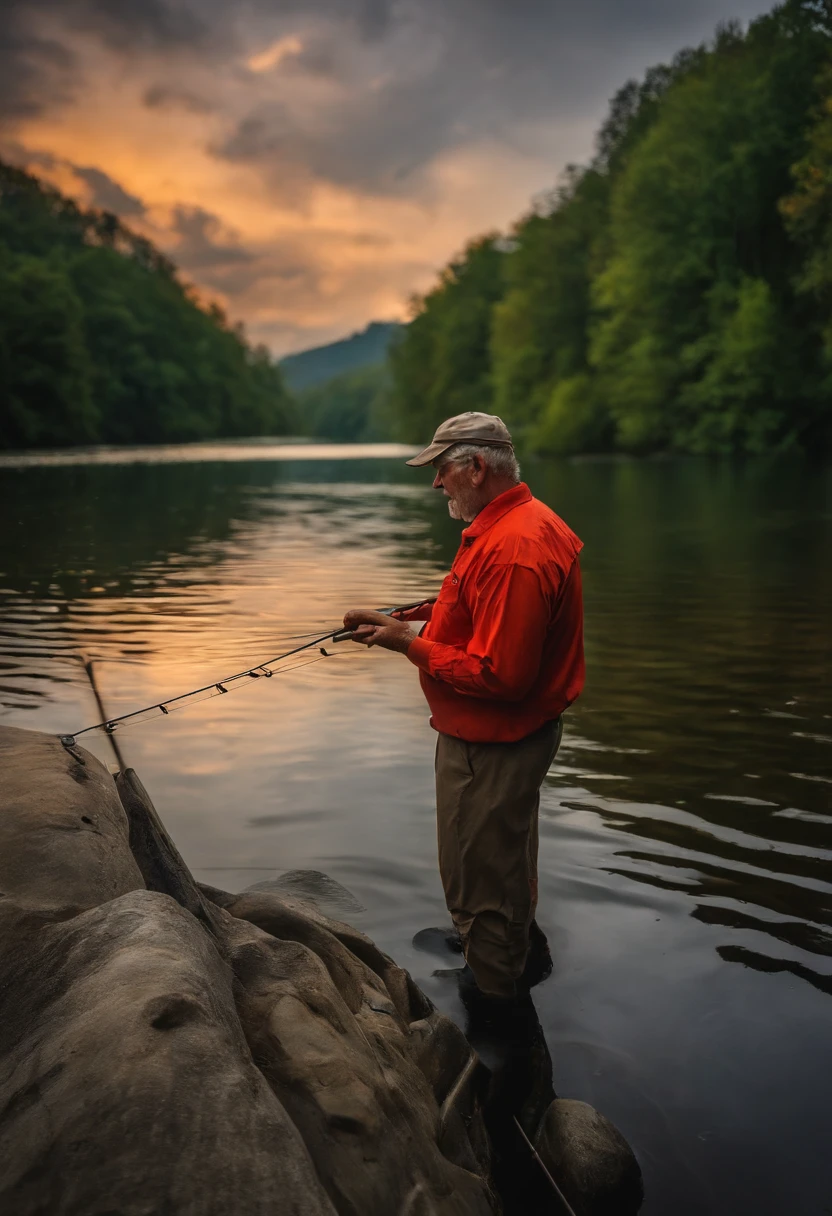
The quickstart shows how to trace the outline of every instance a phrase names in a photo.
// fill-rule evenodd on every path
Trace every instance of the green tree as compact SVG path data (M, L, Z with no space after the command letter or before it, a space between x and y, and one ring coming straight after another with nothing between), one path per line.
M202 306L193 291L180 282L173 264L147 240L133 233L111 214L85 210L20 171L0 163L0 442L4 446L66 444L93 441L147 443L229 436L284 434L294 425L293 406L277 366L264 348L252 348L239 328L232 327L218 308Z
M393 399L402 438L418 441L447 417L471 410L491 410L492 404L490 353L492 309L503 293L503 261L505 256L496 238L491 234L469 244L461 257L446 266L435 289L413 303L414 317L404 334L392 345L390 357L393 379Z
M830 0L787 0L743 30L734 23L720 28L711 44L684 51L617 92L598 137L596 155L587 169L572 169L559 192L516 225L508 243L485 237L445 270L436 288L420 300L392 359L393 401L404 437L419 439L441 418L464 408L495 408L527 443L541 451L658 450L729 453L829 442L832 420L832 5Z
M807 114L815 95L815 78L830 44L805 4L794 3L753 24L746 37L730 26L720 33L711 52L666 91L658 118L634 149L613 185L610 212L610 259L595 283L595 302L602 317L593 334L590 362L616 421L618 443L634 451L667 446L713 450L757 449L762 433L770 443L789 440L807 400L806 387L792 375L811 355L791 284L796 260L777 206L789 183L789 165L803 142ZM730 354L756 346L758 354L774 339L787 357L768 365L773 377L763 392L756 374L741 384L738 363L729 371ZM766 411L765 425L747 425L743 420L757 407ZM724 410L733 418L717 425L698 416Z
M556 454L568 454L585 451L601 452L611 447L613 425L609 412L603 400L598 397L597 387L588 373L583 372L557 381L543 408L531 437L531 446L538 451Z
M305 390L298 396L298 411L304 433L312 436L345 442L368 441L386 438L389 433L392 421L389 415L389 373L384 362L341 373L320 384Z
M828 446L832 440L832 412L828 406L832 389L832 66L822 74L820 82L820 100L816 108L805 154L793 167L794 190L781 201L781 213L802 257L795 276L795 287L802 302L806 329L818 345L818 373L813 401L804 421L803 440L807 444Z
M506 293L493 309L491 352L495 408L511 427L524 428L535 422L546 408L556 383L586 371L591 302L590 297L595 247L605 225L607 188L605 178L595 170L571 172L548 213L531 215L515 227L513 247L505 259Z
M91 365L84 339L81 304L62 268L44 259L22 257L13 262L9 257L0 262L0 447L82 444L95 438L98 418L91 396Z

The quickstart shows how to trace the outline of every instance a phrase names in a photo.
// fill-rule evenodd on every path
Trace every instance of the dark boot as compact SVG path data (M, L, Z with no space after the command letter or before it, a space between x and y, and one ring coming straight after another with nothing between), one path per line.
M524 970L517 982L517 992L526 994L534 987L549 978L553 971L553 960L547 939L536 923L532 922L529 933L529 949ZM433 927L419 931L412 940L414 948L441 956L445 954L459 955L463 953L461 940L456 930L452 928ZM462 979L462 972L457 968L447 971L433 972L434 975L450 976L459 974ZM473 981L467 966L462 970L467 973L464 978L465 982Z
M416 949L441 956L447 954L461 955L463 951L461 940L457 931L454 927L432 927L421 930L414 935L412 943Z
M481 993L476 996L469 990L463 998L467 1013L466 1036L491 1072L487 1104L490 1122L507 1129L515 1116L527 1134L533 1136L554 1095L551 1057L531 996L525 994L510 998L491 997Z
M532 921L529 931L529 949L523 974L518 981L518 990L525 993L551 976L553 969L553 961L547 938L535 921Z

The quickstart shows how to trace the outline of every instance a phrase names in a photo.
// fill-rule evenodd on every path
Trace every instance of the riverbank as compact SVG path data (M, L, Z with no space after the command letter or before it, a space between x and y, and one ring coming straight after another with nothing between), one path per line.
M498 1193L488 1117L489 1074L456 1025L435 1009L409 976L360 932L323 915L311 901L275 889L235 895L196 884L132 769L113 777L89 752L40 733L1 728L3 786L0 825L0 986L3 1008L0 1017L0 1200L10 1216L96 1210L102 1200L126 1216L145 1212L333 1215L481 1216L502 1211L512 1196ZM563 1179L580 1216L607 1212L613 1189L638 1187L638 1170L616 1132L582 1104L549 1101L543 1087L537 1109L524 1107L525 1132Z

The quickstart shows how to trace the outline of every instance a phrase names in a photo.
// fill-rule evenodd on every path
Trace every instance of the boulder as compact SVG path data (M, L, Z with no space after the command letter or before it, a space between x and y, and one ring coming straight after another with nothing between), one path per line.
M7 1216L170 1213L174 1216L287 1214L355 1216L482 1216L500 1210L491 1188L489 1148L479 1105L478 1062L458 1028L434 1008L409 977L361 933L319 912L308 900L275 891L234 895L196 885L133 772L120 773L117 783L89 753L32 732L0 727L0 1210Z
M232 972L196 920L167 896L142 890L126 894L70 919L46 926L15 955L4 954L3 979L9 996L0 1019L0 1209L9 1216L109 1213L131 1216L160 1212L189 1214L216 1213L335 1215L299 1131L254 1063L235 1008Z
M472 1054L459 1030L431 1008L415 1020L401 1013L379 977L357 959L344 982L347 953L334 937L326 945L319 937L316 949L292 939L266 933L234 914L228 917L225 939L239 988L238 1005L251 1051L272 1089L300 1131L320 1177L338 1213L398 1213L418 1194L430 1213L458 1216L491 1210L483 1186L484 1162L478 1159L464 1120L478 1115L474 1095L460 1095L459 1104L444 1112L436 1095L466 1067ZM438 1087L420 1067L423 1041L432 1031L457 1048Z
M58 919L88 909L146 885L130 849L128 820L110 774L93 756L79 748L69 753L54 736L3 726L0 737L0 893L17 909Z
M250 885L246 890L251 892L266 891L285 892L306 900L323 911L332 914L353 914L365 911L364 907L347 888L321 871L301 869L287 870L277 877L261 880Z
M635 1216L641 1206L643 1195L641 1172L632 1150L616 1127L594 1108L584 1102L561 1098L553 1101L546 1111L535 1140L535 1148L577 1216Z

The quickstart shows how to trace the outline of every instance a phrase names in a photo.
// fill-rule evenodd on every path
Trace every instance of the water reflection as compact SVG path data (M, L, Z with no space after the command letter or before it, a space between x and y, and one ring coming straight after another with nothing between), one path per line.
M232 463L262 461L313 461L318 462L377 459L383 458L404 460L418 450L411 446L394 443L362 445L357 444L319 443L265 438L260 439L230 440L146 446L104 446L46 451L0 453L0 468L40 468L174 464L178 466L193 463L202 464L222 462Z
M541 816L541 919L557 956L556 976L535 992L560 1092L587 1099L619 1123L645 1165L648 1214L821 1211L828 1132L824 1072L832 1062L828 1029L832 942L832 775L830 474L804 466L585 461L528 467L531 486L583 536L589 684L570 717L557 763L544 788ZM121 713L263 660L299 632L333 626L346 606L410 601L435 589L457 546L458 528L432 496L426 476L391 459L277 459L232 445L202 458L59 464L0 468L0 722L62 732L96 720L78 653L95 656L109 712ZM199 878L237 890L287 869L321 869L342 882L367 909L356 920L415 974L431 996L462 1018L409 942L443 913L434 853L430 732L414 673L400 658L347 647L338 657L122 734L121 742Z

